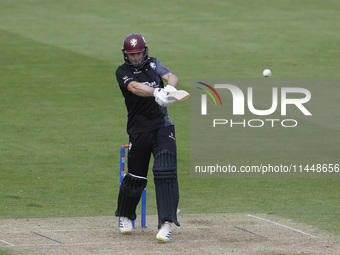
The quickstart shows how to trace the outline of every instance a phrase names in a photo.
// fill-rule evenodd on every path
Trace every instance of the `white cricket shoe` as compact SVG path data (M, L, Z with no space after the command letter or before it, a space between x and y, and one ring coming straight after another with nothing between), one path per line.
M121 233L126 234L130 234L132 232L133 228L132 222L129 218L125 217L120 217L119 220L119 228L121 232Z
M163 242L166 242L170 240L171 235L173 228L173 226L171 222L166 221L162 226L160 230L156 236L157 239Z

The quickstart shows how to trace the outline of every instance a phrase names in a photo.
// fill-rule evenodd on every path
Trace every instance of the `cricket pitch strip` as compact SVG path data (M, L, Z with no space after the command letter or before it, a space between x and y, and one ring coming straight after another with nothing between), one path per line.
M117 218L112 217L47 218L19 219L0 219L0 251L4 250L12 254L97 254L184 254L259 254L263 255L276 254L340 254L340 237L331 235L312 226L294 222L288 219L281 218L270 215L250 214L183 214L178 216L182 227L175 227L171 239L168 243L162 243L155 239L157 232L157 217L149 214L146 219L147 228L141 228L137 218L135 229L131 235L123 235L119 232Z

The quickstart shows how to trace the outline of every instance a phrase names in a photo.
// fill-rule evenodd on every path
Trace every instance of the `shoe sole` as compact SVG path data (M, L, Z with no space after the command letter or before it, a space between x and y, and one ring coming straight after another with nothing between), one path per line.
M166 240L160 237L156 237L156 239L158 239L160 241L165 243L169 241L171 239Z
M131 231L121 231L122 234L131 234L133 232Z

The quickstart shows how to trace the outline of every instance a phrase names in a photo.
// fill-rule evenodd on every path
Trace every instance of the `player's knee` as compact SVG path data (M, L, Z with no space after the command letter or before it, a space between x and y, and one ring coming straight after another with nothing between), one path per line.
M154 178L157 179L177 179L177 164L176 153L168 150L163 150L158 152L155 156L155 158L153 168Z

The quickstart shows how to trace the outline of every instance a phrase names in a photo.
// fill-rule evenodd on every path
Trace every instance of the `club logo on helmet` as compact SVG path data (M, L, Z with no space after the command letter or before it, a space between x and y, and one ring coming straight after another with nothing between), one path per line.
M136 46L138 41L135 39L131 39L130 42L131 46L134 47Z

